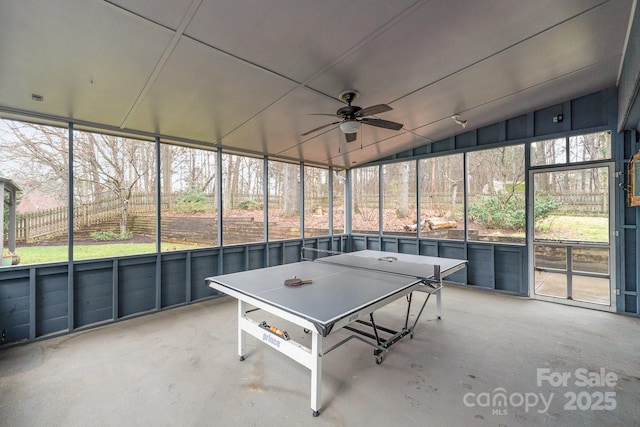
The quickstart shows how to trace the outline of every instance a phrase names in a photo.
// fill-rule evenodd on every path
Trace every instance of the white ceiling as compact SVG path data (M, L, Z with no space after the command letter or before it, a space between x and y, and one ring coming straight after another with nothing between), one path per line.
M167 140L193 142L337 167L349 167L400 152L473 129L616 85L633 0L422 0L112 0L3 0L0 4L0 116L17 118L22 112L43 121L53 118L71 119L85 126L97 126L117 131L157 135ZM333 113L342 106L338 93L353 88L362 94L354 104L364 107L385 102L394 109L376 117L404 123L400 132L363 125L356 141L348 144L335 125L302 138L301 134L335 119L309 113ZM450 119L457 112L470 123L465 131ZM32 93L44 96L44 102L32 101Z

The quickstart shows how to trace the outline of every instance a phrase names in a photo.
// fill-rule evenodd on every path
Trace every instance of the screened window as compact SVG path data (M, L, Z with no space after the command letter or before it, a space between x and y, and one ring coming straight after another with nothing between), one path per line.
M569 161L572 163L588 161L606 160L611 158L611 133L608 131L603 132L574 136L569 138L569 149L570 157Z
M379 233L380 218L379 217L379 166L372 166L355 169L352 172L353 183L352 187L352 229L353 233L364 233L368 234L375 233Z
M468 205L468 240L517 243L524 243L526 210L525 202L524 151L524 145L518 145L471 152L467 154Z
M217 245L217 229L218 223L216 193L217 178L216 169L216 152L208 151L185 147L161 144L161 222L162 250L175 250L211 246Z
M269 188L268 214L269 222L269 240L278 240L300 238L300 165L273 161L268 161Z
M611 133L608 131L595 133L535 142L531 143L530 156L532 166L559 165L570 163L576 163L601 160L606 160L611 158Z
M3 239L2 243L3 265L28 264L68 261L68 218L69 162L68 129L6 120L0 120L0 177L4 185L3 222ZM13 245L10 236L15 236L15 249ZM14 223L11 213L13 209L15 214Z
M448 239L464 239L464 175L463 154L454 155L420 160L420 182L421 218L419 224L421 231L421 236L433 238Z
M329 234L329 193L328 170L314 167L304 167L304 237L320 236Z
M222 158L222 178L223 186L222 190L223 212L222 218L223 236L223 244L226 245L264 241L264 215L263 210L264 206L263 185L263 160L233 154L223 153Z
M411 233L415 228L417 217L417 200L416 161L408 161L384 165L382 168L383 180L383 196L382 200L383 206L383 233L391 235L406 235L407 232Z
M530 150L531 166L538 166L562 164L567 163L566 154L566 139L564 138L541 141L531 143Z
M346 171L333 171L333 193L332 195L333 199L333 234L341 234L345 233L345 195Z
M156 166L155 143L91 132L75 131L73 141L74 165L74 259L81 259L128 255L156 252Z

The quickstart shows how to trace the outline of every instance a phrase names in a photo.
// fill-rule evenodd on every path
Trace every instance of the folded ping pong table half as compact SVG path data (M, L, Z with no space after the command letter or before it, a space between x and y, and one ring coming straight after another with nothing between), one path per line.
M437 317L441 317L441 299L442 279L466 266L467 261L454 259L366 250L320 257L295 263L210 277L205 280L209 286L238 300L238 355L244 360L245 332L253 336L311 370L311 407L313 416L319 416L321 384L322 357L352 338L356 338L373 346L376 362L380 365L384 352L407 334L413 337L415 327L431 295L435 293L437 301ZM373 314L376 310L404 296L408 299L404 326L398 331L375 324ZM301 327L311 333L311 349L291 339L287 332L265 322L259 322L249 317L256 309L260 309ZM323 338L342 328L354 333L328 349L323 350ZM426 292L426 297L413 322L409 324L413 291ZM285 286L283 281L293 277L313 282L299 286Z

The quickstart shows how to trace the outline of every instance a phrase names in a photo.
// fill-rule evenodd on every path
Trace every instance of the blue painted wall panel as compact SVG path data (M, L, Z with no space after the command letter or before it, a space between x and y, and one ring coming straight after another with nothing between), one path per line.
M269 253L269 259L268 266L275 266L280 265L283 255L283 249L281 244L276 244L270 243L268 251Z
M5 338L5 342L10 342L17 341L29 338L29 324L30 320L29 303L29 281L22 278L13 278L0 281L0 337L4 332Z
M478 129L477 135L478 145L482 145L495 143L504 141L505 137L505 131L504 133L505 126L504 122L503 122L488 126Z
M226 274L243 271L246 269L245 260L245 250L244 246L241 247L225 248L223 254L223 274Z
M363 250L367 249L367 244L366 240L364 236L353 236L352 238L351 245L352 251L356 251Z
M394 237L382 237L381 240L381 245L382 251L395 252L399 252L398 238Z
M221 294L219 293L208 286L206 286L205 279L218 274L218 252L216 252L194 255L192 255L191 264L191 300L193 301Z
M506 140L515 140L524 139L533 136L529 126L529 115L525 114L508 120L506 122Z
M466 132L455 137L455 148L460 149L469 148L473 147L477 145L477 130L471 130L473 131Z
M497 246L494 253L495 261L495 274L496 278L495 289L518 294L526 294L525 286L523 282L524 276L524 257L525 247L513 249L506 247L501 247Z
M468 284L470 285L493 289L495 286L495 273L494 266L493 247L490 245L474 245L470 244L468 247L467 258L469 262L467 269Z
M447 241L445 242L439 242L438 256L440 257L456 259L467 259L466 249L464 242L453 242ZM466 268L450 275L445 280L458 283L467 283L467 271Z
M635 229L624 229L625 249L625 257L624 261L625 271L625 280L623 284L624 286L623 290L627 292L637 292L638 272L636 266L636 260L638 257L636 250L636 242L638 237Z
M186 302L186 256L182 255L180 259L167 260L162 263L161 268L161 306L162 308Z
M634 314L638 312L638 299L637 295L634 294L626 295L624 307L624 312L630 314Z
M411 254L417 254L418 252L418 241L415 239L400 239L398 245L398 252L402 253Z
M118 273L119 281L118 295L119 317L123 317L134 314L140 313L155 308L155 295L156 291L155 276L156 263L145 263L141 264L120 265Z
M248 268L249 270L261 268L265 267L265 261L264 263L265 255L265 245L261 245L258 247L249 247L249 263Z
M113 308L113 262L103 263L102 267L95 270L90 270L85 267L75 270L74 275L74 321L75 327L80 327L99 322L105 321L112 318Z
M40 336L68 329L68 303L69 299L68 290L68 278L66 273L48 274L52 271L44 269L37 275L36 286L36 336Z
M286 242L284 249L284 263L286 264L290 263L299 262L301 258L301 254L302 244L299 240L294 242Z
M605 91L594 93L571 101L571 127L574 129L582 129L595 126L606 126L608 122L608 109L602 107L608 105L608 93Z
M437 242L434 241L424 240L421 239L419 242L419 246L420 250L419 254L421 255L430 256L438 256L438 247Z

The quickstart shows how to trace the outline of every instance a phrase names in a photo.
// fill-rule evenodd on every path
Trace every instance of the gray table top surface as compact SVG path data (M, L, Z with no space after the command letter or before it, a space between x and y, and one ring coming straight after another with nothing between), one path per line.
M467 261L376 251L360 251L347 254L342 254L315 261L307 261L223 275L207 278L207 284L215 283L222 292L227 288L259 300L304 318L326 330L328 325L377 302L395 295L402 296L423 278L433 279L434 273L433 263L441 265L441 275L446 276L447 272L457 271ZM295 276L303 280L310 279L312 283L294 287L284 286L284 281Z

